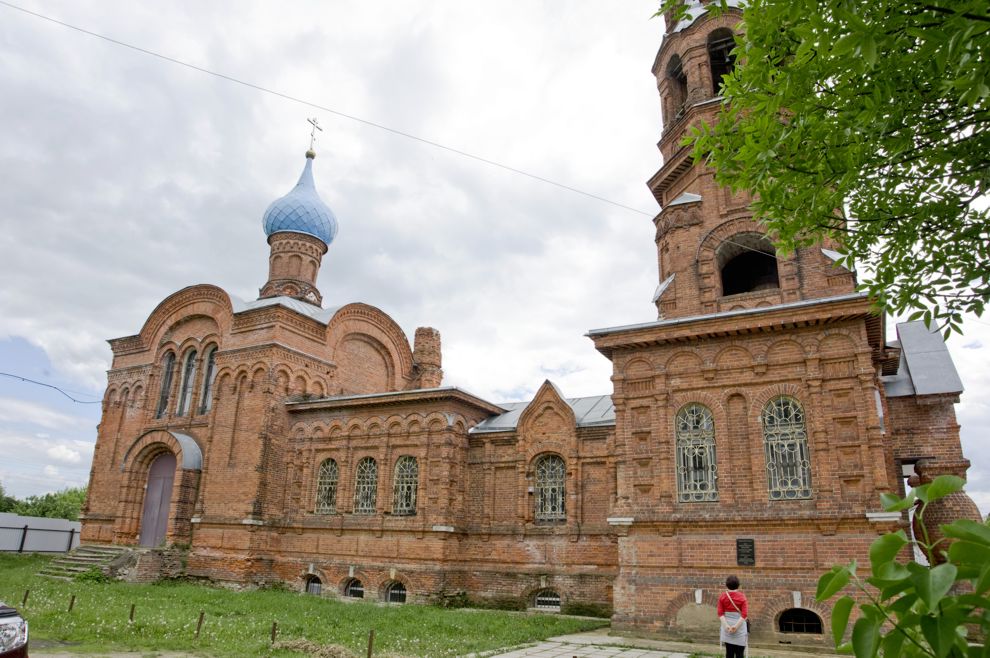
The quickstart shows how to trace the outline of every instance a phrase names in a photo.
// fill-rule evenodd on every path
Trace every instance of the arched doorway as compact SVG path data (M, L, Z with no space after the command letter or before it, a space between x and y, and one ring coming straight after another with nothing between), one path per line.
M157 457L150 466L144 500L139 541L140 546L154 547L162 544L166 535L173 483L176 466L176 456L170 452L166 452Z

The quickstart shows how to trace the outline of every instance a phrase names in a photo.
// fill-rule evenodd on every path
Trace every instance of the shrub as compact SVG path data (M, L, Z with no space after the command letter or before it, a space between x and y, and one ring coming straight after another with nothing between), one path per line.
M569 615L590 617L607 618L611 618L613 611L612 606L607 604L586 602L566 602L561 607L561 613Z
M844 594L833 605L831 628L834 640L840 651L864 658L881 655L938 658L988 655L987 648L970 642L985 639L990 628L990 534L990 525L962 519L940 527L944 538L931 543L924 525L924 514L930 503L962 489L964 481L959 477L944 475L927 484L915 488L903 499L888 493L880 498L887 511L901 511L917 505L923 538L909 539L903 530L881 536L872 543L869 552L871 575L863 581L856 573L856 562L843 566L835 566L819 579L816 596L819 601L827 600L851 584L860 594L859 616L853 625L849 642L843 643L856 600ZM907 546L917 546L927 555L945 557L944 561L933 566L898 559Z
M478 608L495 610L512 611L522 611L526 610L526 603L521 599L514 597L493 597L489 598L472 599L469 606Z
M113 579L105 573L103 571L100 567L92 566L87 570L79 573L74 576L74 580L79 582L100 583L107 583L112 581Z

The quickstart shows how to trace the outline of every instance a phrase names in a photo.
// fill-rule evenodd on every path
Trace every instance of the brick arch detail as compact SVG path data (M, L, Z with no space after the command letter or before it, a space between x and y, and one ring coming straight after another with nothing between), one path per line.
M786 396L794 398L801 406L805 411L807 417L807 392L796 384L782 383L778 383L764 388L752 397L750 408L751 417L755 419L758 425L765 405L772 399L781 396Z
M726 240L739 233L758 233L762 235L767 235L763 227L749 216L743 216L730 219L716 226L703 236L698 245L695 258L696 263L714 259L716 250Z
M778 624L780 616L786 611L792 609L804 609L815 613L821 619L823 628L823 637L828 637L831 620L830 614L831 610L820 604L811 597L802 596L802 605L794 606L790 591L771 598L763 607L756 623L762 628L778 633Z
M706 391L699 391L684 393L678 393L671 396L668 407L671 412L671 418L676 417L677 412L686 405L693 403L697 403L702 404L711 410L716 419L716 427L718 427L718 420L726 421L727 412L723 405L721 400L714 395Z
M138 540L148 471L154 459L167 452L175 455L177 461L173 484L166 543L188 543L191 539L191 520L197 496L201 472L199 468L186 467L194 460L184 453L182 445L172 433L164 430L153 430L138 437L125 452L120 465L122 476L119 490L117 519L114 530L114 544L135 544Z
M692 590L682 592L671 599L664 611L664 618L668 619L667 627L671 628L676 620L677 612L686 605L691 604L695 604L695 592ZM710 605L717 608L718 599L722 591L711 588L702 588L702 605Z
M149 316L138 336L145 346L155 345L167 329L184 318L198 315L211 318L216 323L221 334L227 334L232 324L233 310L230 298L226 292L217 286L203 284L187 287L171 295L161 302Z

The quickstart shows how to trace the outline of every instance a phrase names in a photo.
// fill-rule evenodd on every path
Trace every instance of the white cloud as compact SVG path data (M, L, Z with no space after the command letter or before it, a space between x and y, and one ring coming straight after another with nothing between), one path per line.
M89 420L76 417L56 411L47 406L24 400L9 398L0 398L0 423L14 424L29 423L33 425L51 429L62 429L83 424L91 424ZM47 438L47 433L40 433L38 438Z
M73 463L79 463L81 460L81 454L76 450L70 448L64 445L58 445L50 447L46 450L46 454L53 459L64 462Z

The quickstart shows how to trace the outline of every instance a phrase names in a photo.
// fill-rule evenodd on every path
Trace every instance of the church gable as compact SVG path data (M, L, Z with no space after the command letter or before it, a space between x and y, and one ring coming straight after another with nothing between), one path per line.
M573 455L576 451L576 419L573 411L556 386L548 380L540 388L533 399L521 414L517 427L517 431L523 449L531 459L542 453L553 452L562 455Z
M342 307L332 318L327 328L327 344L331 358L336 365L336 390L332 393L344 395L387 392L407 389L414 380L413 355L407 338L399 326L387 314L370 305L355 303Z

